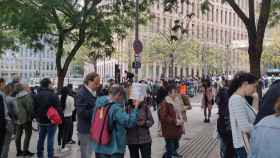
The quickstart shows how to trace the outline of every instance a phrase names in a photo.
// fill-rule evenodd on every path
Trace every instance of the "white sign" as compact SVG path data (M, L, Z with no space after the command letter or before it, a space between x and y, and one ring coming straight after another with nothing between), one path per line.
M143 84L137 83L133 83L131 88L130 93L129 99L137 100L139 101L143 101L146 96L146 86Z

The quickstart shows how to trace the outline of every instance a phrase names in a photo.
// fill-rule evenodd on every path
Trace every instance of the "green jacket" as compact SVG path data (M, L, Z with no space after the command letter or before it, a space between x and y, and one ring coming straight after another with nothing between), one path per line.
M16 95L17 109L17 118L18 118L16 123L20 125L24 124L28 122L32 121L33 109L33 101L32 97L29 93L25 91L21 91Z

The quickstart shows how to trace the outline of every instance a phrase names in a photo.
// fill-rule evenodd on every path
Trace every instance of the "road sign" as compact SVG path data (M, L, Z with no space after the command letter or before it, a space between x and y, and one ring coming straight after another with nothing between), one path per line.
M132 67L135 69L141 68L141 63L136 61L135 63L135 60L132 64Z
M141 62L141 54L135 54L135 61L137 62Z
M143 45L141 41L139 40L135 40L133 44L133 47L136 54L140 54L141 53L143 49Z

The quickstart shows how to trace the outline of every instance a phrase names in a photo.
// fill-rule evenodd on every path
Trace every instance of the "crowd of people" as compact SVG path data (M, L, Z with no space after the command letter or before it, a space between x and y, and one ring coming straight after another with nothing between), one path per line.
M16 156L31 157L35 155L39 158L43 158L45 154L44 147L47 138L47 158L55 158L56 140L58 145L58 152L68 152L67 144L79 144L81 158L91 158L95 152L95 158L124 158L127 146L131 158L152 158L152 137L149 130L155 123L150 107L153 106L159 120L159 134L165 142L165 152L162 157L165 158L184 157L177 152L180 140L186 131L184 124L187 120L186 111L192 108L189 96L202 91L201 104L204 114L204 122L208 124L211 120L212 108L216 102L218 109L217 129L220 140L220 154L221 158L270 158L276 158L280 157L280 152L277 148L280 141L280 90L280 81L275 81L263 97L259 99L257 89L259 81L254 75L244 72L237 73L230 81L223 77L216 80L209 78L203 79L200 83L193 80L171 80L167 81L162 79L160 83L149 81L139 81L145 88L147 93L144 99L132 97L133 78L129 77L123 84L117 84L111 79L106 86L100 84L100 76L93 72L85 76L84 83L75 92L71 85L58 89L54 89L51 80L47 78L41 80L40 87L31 88L16 79L10 83L6 84L4 79L0 79L0 127L5 127L0 129L0 158L8 158L10 143L15 135ZM37 149L34 153L29 150L30 141L34 131L34 119L38 127ZM77 121L78 139L76 143L72 138L74 131L74 121ZM24 135L24 143L20 142Z
M216 102L218 106L219 112L218 111L219 116L217 122L217 129L220 139L220 157L223 158L278 158L280 154L278 149L279 143L280 130L279 126L280 120L279 114L280 110L280 81L275 81L262 98L260 98L257 92L259 81L253 74L244 72L238 72L231 81L223 79L222 87L217 91Z

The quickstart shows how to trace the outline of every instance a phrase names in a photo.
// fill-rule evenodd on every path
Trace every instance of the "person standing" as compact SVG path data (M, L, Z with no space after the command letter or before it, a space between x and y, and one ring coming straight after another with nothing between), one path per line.
M17 126L16 127L16 140L15 140L17 152L17 156L33 156L34 154L29 151L29 146L32 134L32 118L34 113L33 110L33 99L30 93L26 90L24 85L19 83L15 84L16 99L17 107L17 116L18 118L16 122ZM24 131L25 135L24 143L23 148L23 152L21 149L21 143L23 131Z
M232 136L230 124L229 111L228 106L229 96L228 92L229 86L228 80L224 79L223 80L221 86L218 91L215 101L218 107L218 114L219 116L217 120L217 129L219 137L220 143L220 157L223 158L234 158L234 152Z
M78 135L80 143L81 158L91 158L92 152L91 142L90 137L90 129L93 111L97 97L97 90L99 89L100 83L100 78L98 74L93 72L91 73L90 73L85 77L84 84L79 90L76 97L76 108L77 112L78 130Z
M65 148L65 145L69 142L69 138L71 133L72 128L72 114L74 110L74 98L71 96L69 95L71 94L68 88L66 87L64 87L61 92L60 99L60 105L62 109L63 115L63 121L61 125L59 125L58 144L60 147L61 145L61 152L65 152L69 150L68 148Z
M275 114L266 117L259 122L254 128L252 132L251 145L251 153L250 158L279 158L280 156L280 152L279 148L280 144L280 97L279 95L275 103Z
M6 105L7 109L6 118L6 132L4 136L4 145L2 150L2 154L0 156L2 158L8 158L9 149L11 140L12 140L12 135L14 134L17 117L16 110L16 97L11 96L14 90L12 84L7 84L4 89Z
M259 107L259 110L254 124L256 124L260 121L265 117L271 115L275 113L274 105L279 95L280 97L280 90L279 92L280 86L280 80L276 80L276 81L272 83L272 84L268 90L264 95L262 99L262 103Z
M250 133L253 128L253 125L256 115L253 109L246 100L244 96L250 96L254 93L256 92L257 83L257 79L254 75L250 73L241 72L237 74L236 74L232 81L228 91L230 97L229 102L229 107L230 121L232 134L233 144L236 156L236 158L247 158L248 152L248 145L245 140L250 137Z
M39 136L37 146L37 157L39 158L43 158L44 156L44 144L46 136L47 138L47 144L48 158L54 158L54 142L57 125L53 124L47 116L47 113L50 107L52 107L57 110L60 115L61 113L61 109L59 103L59 99L57 95L54 92L52 88L52 83L50 79L48 78L43 78L40 83L40 87L37 94L34 97L34 108L36 120L38 121L39 125Z
M5 81L2 77L0 80L0 127L5 127L6 125L6 121L5 116L7 108L6 110L5 106L6 108L5 101L5 96L3 92L5 85ZM6 128L0 128L0 136L1 134L0 141L0 155L2 154L2 150L4 145L4 139L3 135L4 136L6 132Z
M139 151L141 152L141 157L144 158L151 158L151 150L152 140L149 129L153 126L154 122L151 111L150 110L148 105L143 101L140 103L139 110L139 118L135 127L127 129L127 142L130 154L130 158L140 158ZM133 102L136 102L136 100L129 100L131 101L127 108L129 115L134 108Z
M124 88L119 85L114 85L111 89L108 97L106 96L101 97L97 99L96 104L96 109L102 107L103 107L111 103L111 107L108 114L110 131L111 131L111 135L109 144L105 145L99 144L97 142L93 141L93 149L96 153L95 158L124 158L124 155L126 148L127 141L126 140L127 134L126 136L127 130L125 129L135 127L137 124L137 120L139 120L139 109L140 103L139 101L135 101L133 102L134 108L129 115L124 109L124 97L126 93L124 89Z
M205 117L204 121L205 123L209 123L210 121L211 116L212 108L214 104L214 95L210 80L207 79L203 84L202 95L202 107L201 107L204 111L204 119Z
M166 146L166 152L163 157L164 158L171 158L174 156L179 157L183 157L177 153L177 149L179 148L179 141L184 132L183 130L184 122L183 118L182 117L182 112L181 107L183 106L177 103L181 103L177 101L178 93L177 88L175 84L170 84L167 89L168 89L168 96L165 97L164 101L160 104L159 117L161 125L162 133L163 138L165 139Z

